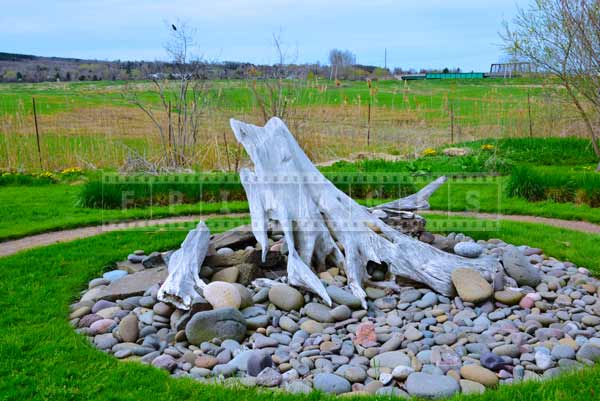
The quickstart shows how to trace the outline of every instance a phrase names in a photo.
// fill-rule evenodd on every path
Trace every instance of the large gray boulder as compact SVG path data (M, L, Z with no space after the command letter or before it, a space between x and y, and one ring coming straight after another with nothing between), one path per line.
M512 245L507 245L504 250L502 257L502 261L506 273L511 277L521 286L525 285L534 288L541 282L541 275L538 269L530 263L528 258L516 247Z
M241 342L246 334L246 322L243 316L237 309L231 308L220 308L220 309L196 313L190 320L185 327L186 337L191 344L198 345L203 342L211 340L215 338L226 339L232 339Z
M351 383L346 379L340 376L330 373L318 373L314 378L313 384L315 389L322 391L326 393L341 394L350 392L352 390Z
M458 392L460 389L459 383L451 377L442 375L437 375L419 372L416 372L409 375L406 381L406 388L409 394L416 397L433 399L434 398L449 397Z

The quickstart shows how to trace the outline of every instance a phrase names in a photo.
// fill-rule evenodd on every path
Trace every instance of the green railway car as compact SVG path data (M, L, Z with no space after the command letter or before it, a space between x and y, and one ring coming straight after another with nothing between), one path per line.
M472 72L468 73L426 73L426 79L480 79L484 78L484 72Z

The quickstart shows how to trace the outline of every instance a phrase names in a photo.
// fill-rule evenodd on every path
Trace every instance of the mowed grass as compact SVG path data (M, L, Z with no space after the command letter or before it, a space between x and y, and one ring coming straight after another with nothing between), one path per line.
M156 206L152 207L109 210L79 207L77 203L81 186L66 184L53 184L41 186L0 186L0 241L16 238L48 231L59 230L90 225L98 225L111 222L138 219L149 219L170 216L221 213L234 213L247 211L247 202L238 202L182 204L167 206Z
M0 399L9 401L34 400L252 400L300 400L335 399L319 393L297 396L265 390L224 387L200 384L189 379L174 379L154 368L135 363L124 363L95 349L68 324L69 304L77 300L78 293L86 287L88 281L108 269L113 262L123 259L131 250L142 248L148 251L172 249L183 240L186 231L130 231L110 233L87 239L24 252L0 260L0 305L2 312L0 316ZM550 255L572 260L591 269L595 273L600 272L600 250L597 246L600 236L589 235L538 225L503 222L501 231L470 233L477 237L499 237L511 243L542 247ZM532 382L511 386L502 386L485 394L466 397L455 395L454 400L477 400L498 401L579 400L584 401L597 399L600 380L600 365L540 383ZM208 225L214 233L223 221L209 221ZM573 247L561 247L562 242L572 243ZM391 398L373 397L382 400Z

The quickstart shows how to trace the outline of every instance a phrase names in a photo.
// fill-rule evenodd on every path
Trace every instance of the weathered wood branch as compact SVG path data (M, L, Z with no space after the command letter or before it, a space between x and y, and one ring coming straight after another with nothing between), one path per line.
M404 211L425 210L430 209L429 199L436 190L447 181L447 177L442 176L427 185L416 193L398 200L373 207L371 210L382 210L386 212L397 213Z
M210 233L205 223L201 221L194 230L190 231L183 242L180 248L173 253L169 259L168 264L169 275L159 290L158 295L158 300L175 305L179 309L189 310L194 299L201 295L200 292L206 285L199 277L200 269L208 250L210 237Z

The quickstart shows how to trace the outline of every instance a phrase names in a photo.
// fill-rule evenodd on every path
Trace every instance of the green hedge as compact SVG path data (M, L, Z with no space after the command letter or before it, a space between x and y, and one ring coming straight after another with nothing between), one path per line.
M525 166L520 166L514 168L507 185L507 191L509 196L522 198L532 201L538 201L549 200L561 203L571 202L579 204L586 204L592 207L600 207L600 174L592 172L577 172L560 170L555 168L548 168L542 169Z

